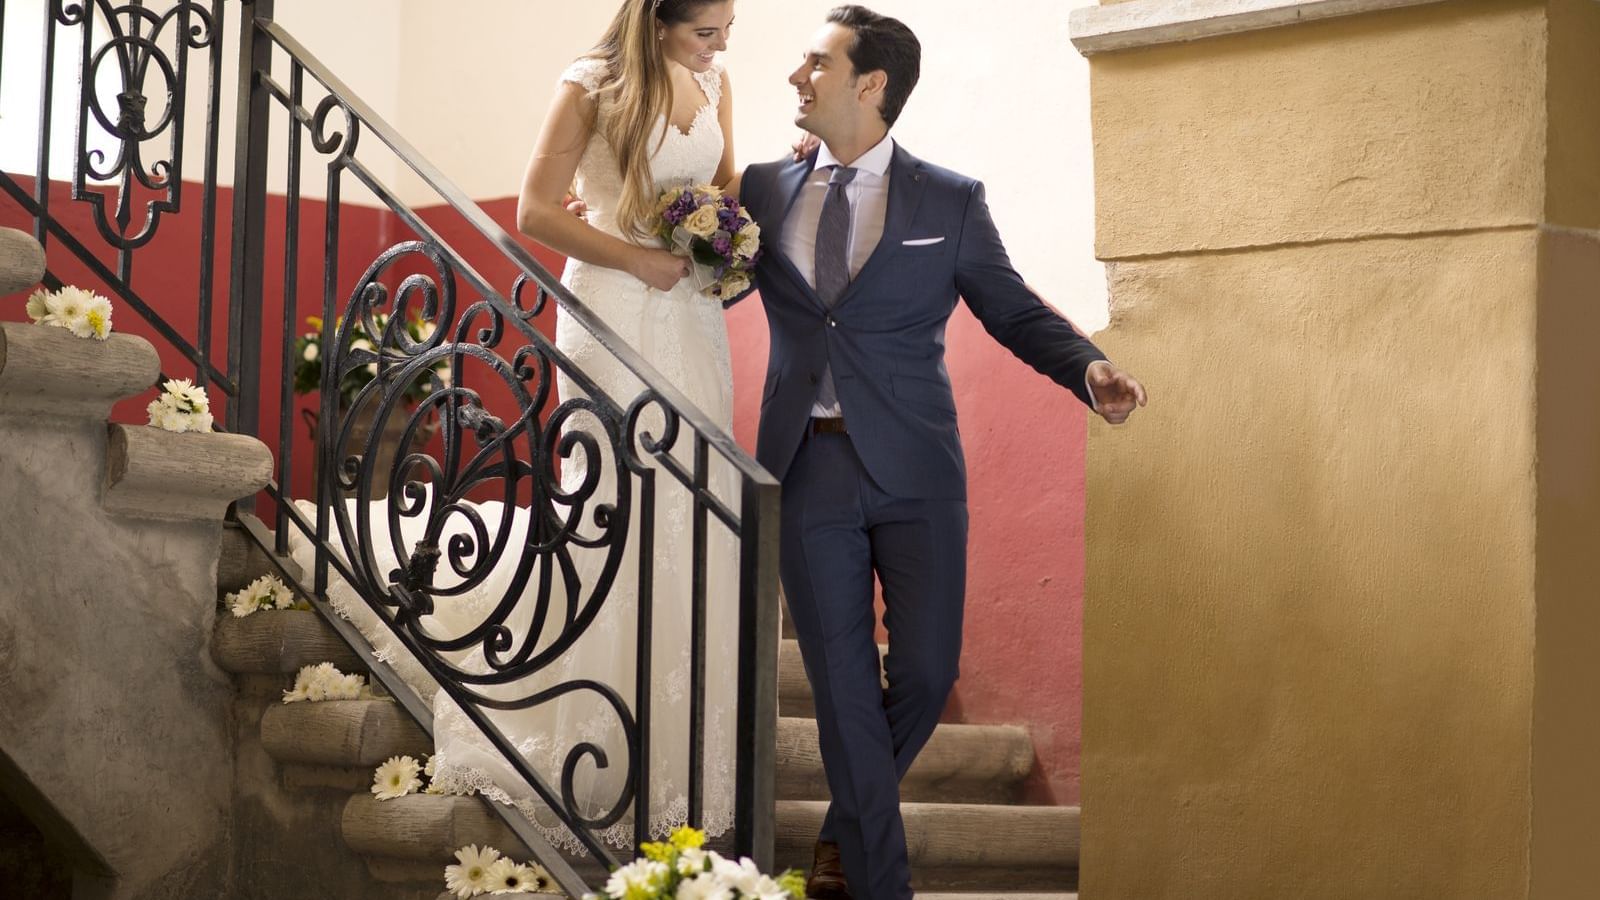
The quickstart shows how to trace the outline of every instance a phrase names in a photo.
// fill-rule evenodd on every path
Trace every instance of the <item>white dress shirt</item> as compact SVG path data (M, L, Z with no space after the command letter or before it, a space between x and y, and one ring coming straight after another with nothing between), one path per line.
M888 136L849 166L857 170L854 180L844 188L850 205L851 221L848 249L852 280L858 274L879 244L884 230L889 192L888 171L893 158L894 142ZM834 167L841 165L824 143L819 149L815 167L802 188L780 236L782 249L811 287L816 289L815 260L817 229ZM841 416L841 408L836 404L826 408L817 403L811 412L814 417L830 418Z

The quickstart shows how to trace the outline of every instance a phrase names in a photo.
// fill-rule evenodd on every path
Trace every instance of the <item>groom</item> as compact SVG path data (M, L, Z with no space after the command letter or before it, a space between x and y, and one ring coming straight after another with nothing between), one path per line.
M809 158L752 166L742 179L741 200L761 225L768 253L757 276L772 335L758 440L757 460L782 482L781 578L815 700L822 754L833 800L819 838L808 896L821 899L904 900L913 896L897 785L934 730L957 675L963 613L967 532L966 477L953 394L943 358L946 323L960 298L999 342L1117 425L1146 401L1143 388L1035 296L1013 269L986 206L982 184L915 158L887 136L920 76L920 43L903 23L855 5L835 8L790 82L800 94L798 124L822 142ZM881 687L873 604L875 573L883 587L889 643Z

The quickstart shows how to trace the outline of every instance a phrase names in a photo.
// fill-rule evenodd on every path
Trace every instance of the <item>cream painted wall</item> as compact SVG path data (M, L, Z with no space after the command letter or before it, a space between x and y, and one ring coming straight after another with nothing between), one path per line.
M895 134L908 149L933 162L986 180L990 203L1018 267L1045 297L1087 330L1103 328L1108 318L1103 267L1093 258L1092 158L1088 111L1088 66L1068 43L1068 6L1055 0L1011 0L1003 17L983 14L963 0L879 0L876 9L903 18L924 40L924 77ZM616 8L609 2L557 3L550 0L473 0L470 17L446 0L278 0L276 18L471 197L485 199L513 195L560 71L596 40ZM745 0L726 61L734 81L737 113L736 144L741 163L781 156L798 132L792 123L794 100L785 79L834 0L799 0L785 4ZM6 8L8 41L0 109L0 167L12 172L32 172L39 58L17 35L37 33L41 12L31 3L11 3ZM429 206L440 199L387 153L371 138L363 142L363 159L409 203ZM56 172L65 172L72 132L58 130ZM283 152L276 148L271 189L284 190ZM231 133L224 131L221 171L232 172ZM308 177L302 187L307 196L324 196L321 177ZM350 190L348 202L377 202L363 191ZM225 122L232 118L233 95L224 91ZM190 134L193 158L198 159L198 133ZM62 121L72 121L68 95Z
M276 18L381 113L388 116L400 107L401 84L394 76L402 60L401 18L393 16L394 0L278 0ZM5 3L5 52L0 71L0 170L28 175L35 173L45 3L39 2ZM78 28L58 28L55 109L50 167L54 178L68 177L75 142L77 92ZM218 170L223 183L231 183L239 4L227 3L224 14L225 49ZM191 50L189 81L191 120L187 123L184 180L199 180L202 174L204 97L208 87L200 53ZM288 183L284 149L287 124L281 109L274 109L273 163L268 188L281 194ZM369 160L380 179L397 181L398 163L385 153ZM145 85L152 97L147 111L153 118L163 110L159 80L152 76ZM314 171L302 180L306 196L323 197L325 179ZM113 145L96 126L90 131L90 146L110 150ZM280 53L275 74L286 87L290 78ZM154 0L146 5L157 10L170 9L173 0ZM308 81L308 107L321 96ZM117 89L109 80L103 91L107 97ZM352 202L375 202L371 197L352 196ZM170 52L173 45L169 39L162 44Z
M986 181L991 206L1018 267L1045 297L1087 330L1103 328L1107 320L1104 268L1093 258L1092 144L1088 125L1088 63L1069 48L1067 6L1056 0L1011 0L1003 17L985 14L963 0L877 0L874 9L904 19L924 43L924 76L895 133L912 153ZM615 12L610 2L563 6L556 22L547 13L557 4L491 0L474 5L484 12L465 22L446 3L408 0L405 41L408 60L447 59L453 74L435 78L425 65L407 66L402 126L420 148L475 198L514 194L554 83L567 62L593 43ZM802 0L786 3L744 0L725 61L735 89L737 157L742 165L784 154L796 136L793 92L785 80L835 0ZM473 46L470 67L461 67L462 53L431 51ZM455 88L464 82L479 88L463 98ZM482 22L504 23L487 31Z

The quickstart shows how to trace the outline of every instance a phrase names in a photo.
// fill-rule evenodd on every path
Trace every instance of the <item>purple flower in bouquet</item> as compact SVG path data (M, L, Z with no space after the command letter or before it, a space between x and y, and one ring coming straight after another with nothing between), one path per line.
M689 190L683 190L678 196L666 209L663 213L664 221L674 226L680 224L699 206L694 192Z
M660 218L655 231L670 252L693 260L692 281L698 291L715 298L724 299L738 295L749 289L756 259L760 256L760 229L736 200L710 185L670 189L662 193L657 204Z

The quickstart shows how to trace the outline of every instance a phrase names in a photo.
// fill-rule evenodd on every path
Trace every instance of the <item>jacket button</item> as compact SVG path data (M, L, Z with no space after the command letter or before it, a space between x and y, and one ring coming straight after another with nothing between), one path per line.
M811 385L816 385L819 381L819 376L815 373L810 373L808 376L808 380Z
M837 327L837 322L831 315L826 318L827 324L831 327Z

